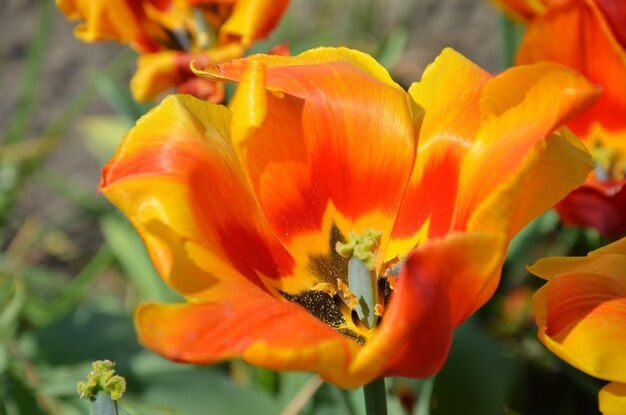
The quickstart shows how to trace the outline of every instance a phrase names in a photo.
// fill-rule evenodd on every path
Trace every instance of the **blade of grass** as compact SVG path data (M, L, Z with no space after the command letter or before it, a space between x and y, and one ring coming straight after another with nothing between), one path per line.
M166 300L171 297L171 292L165 285L156 272L146 252L144 244L133 228L124 219L112 214L103 217L100 221L100 226L106 243L121 266L125 275L136 289L140 300Z
M11 121L3 138L3 144L13 143L23 139L36 108L37 101L36 97L43 64L44 53L51 29L53 1L41 1L36 3L38 4L38 14L34 33L27 54L24 72L17 98L17 105L14 114L10 117Z
M7 219L25 180L37 170L49 152L45 151L40 158L39 156L17 166L5 166L14 167L9 170L0 167L0 246L4 240ZM93 97L95 88L92 80L84 90L75 97L66 107L63 113L47 128L39 144L53 150L58 143L63 132L74 118L84 110L88 103ZM114 77L119 76L127 69L129 59L135 55L130 49L119 54L105 69L104 72Z
M47 169L40 169L35 174L35 179L57 195L61 195L78 206L90 213L98 217L109 211L108 207L105 203L103 197L97 197L95 190L88 190L79 184L66 177L62 176L53 170Z
M34 415L45 414L41 408L34 392L27 384L15 374L11 373L9 375L11 395L17 410L17 413L24 414Z
M16 165L32 159L44 156L50 149L50 146L41 145L45 139L43 138L37 138L10 144L0 147L0 165Z
M20 279L15 279L13 286L13 296L0 315L0 337L5 339L11 337L15 328L16 328L18 318L25 304L27 297L26 288Z
M18 92L16 109L10 117L11 121L0 139L3 145L14 144L25 139L28 127L36 109L37 99L38 80L41 74L43 58L51 28L53 3L49 1L40 1L38 5L38 13L33 36L27 53L23 77ZM19 165L3 163L0 166L0 232L4 227L4 217L3 213L9 209L14 198L13 189L19 179ZM2 233L0 233L0 242L2 242Z
M296 415L300 413L305 406L322 385L324 381L317 375L313 375L298 392L284 409L281 413L281 415Z
M400 26L393 29L387 36L381 46L376 58L380 64L389 69L393 68L393 67L402 56L406 48L409 36L408 30L404 26Z
M357 415L358 411L355 409L354 405L350 399L349 395L350 391L341 388L335 387L333 389L338 393L339 399L343 406L347 415Z
M84 296L97 278L107 268L113 263L114 258L109 248L105 246L100 249L80 272L59 294L50 304L44 305L31 302L27 303L25 311L28 319L38 326L44 326L48 325L62 317L74 307Z
M135 101L132 96L127 85L123 85L105 72L98 71L93 73L92 78L95 87L99 94L103 96L107 100L114 110L123 115L133 124L141 116L145 113L147 108Z
M0 254L0 258L2 259L2 270L10 272L14 272L20 269L23 264L25 257L33 245L40 237L43 225L41 221L35 218L29 217L28 216L20 226L15 235L3 254Z
M521 42L525 30L523 26L510 18L510 17L503 13L502 12L500 22L501 27L502 51L502 62L503 70L514 65L515 57L518 47Z

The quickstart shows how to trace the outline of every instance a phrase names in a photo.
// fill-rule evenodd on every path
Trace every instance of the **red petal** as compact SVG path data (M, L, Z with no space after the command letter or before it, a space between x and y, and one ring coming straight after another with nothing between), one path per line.
M595 182L589 181L569 194L564 200L555 206L565 224L579 226L587 226L595 228L603 236L610 239L618 239L626 234L626 180L615 182Z

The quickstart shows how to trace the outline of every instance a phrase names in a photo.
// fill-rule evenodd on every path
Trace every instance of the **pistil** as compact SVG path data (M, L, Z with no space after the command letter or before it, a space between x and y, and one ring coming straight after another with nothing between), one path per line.
M367 328L373 328L382 313L382 306L379 301L378 278L376 271L377 257L377 252L382 234L379 230L365 229L363 236L353 232L348 233L348 243L337 242L335 250L343 257L348 259L348 285L339 279L338 287L343 299L349 307L356 311L358 317Z

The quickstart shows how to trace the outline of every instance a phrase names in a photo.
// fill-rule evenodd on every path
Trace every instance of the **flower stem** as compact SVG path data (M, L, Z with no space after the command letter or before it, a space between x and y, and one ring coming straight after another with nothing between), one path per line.
M365 400L366 412L367 415L387 415L386 393L385 382L384 378L380 378L371 382L363 387Z

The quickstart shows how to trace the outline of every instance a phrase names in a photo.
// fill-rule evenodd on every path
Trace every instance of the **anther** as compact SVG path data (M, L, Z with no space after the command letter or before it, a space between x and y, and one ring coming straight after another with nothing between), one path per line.
M337 279L337 284L338 288L342 295L341 296L346 304L351 309L355 309L358 305L358 300L355 294L349 290L349 286L340 279Z

